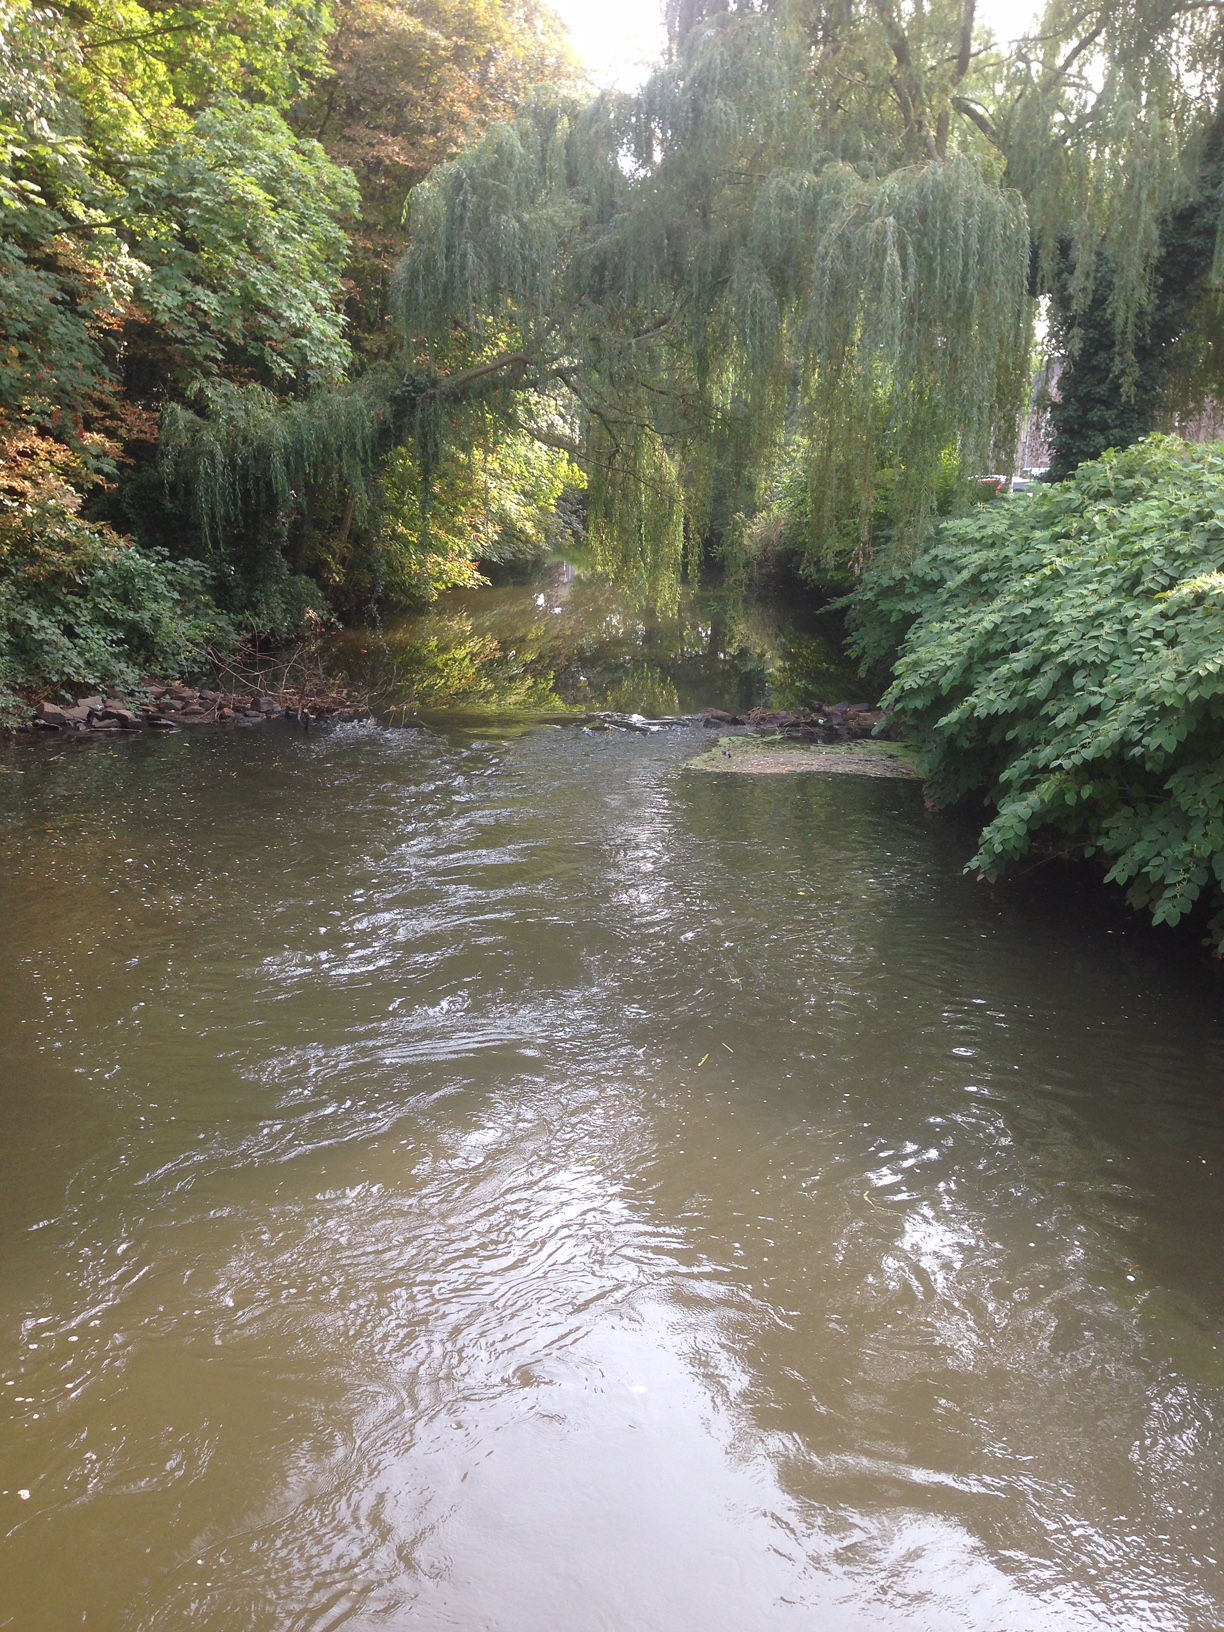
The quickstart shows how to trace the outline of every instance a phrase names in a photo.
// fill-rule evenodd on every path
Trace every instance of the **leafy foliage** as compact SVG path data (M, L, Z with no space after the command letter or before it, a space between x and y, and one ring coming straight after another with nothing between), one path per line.
M860 655L874 660L900 648L886 705L902 716L922 744L930 797L944 804L980 788L997 808L971 866L994 877L1048 834L1107 858L1110 878L1127 886L1132 903L1150 908L1156 923L1177 923L1200 899L1213 908L1212 937L1224 946L1224 449L1156 437L1081 467L1073 479L1025 497L1001 501L950 525L909 570L875 569L855 598L853 618Z
M958 449L966 470L985 466L997 435L1010 436L1028 355L1028 232L1024 211L974 127L951 128L949 93L972 69L960 5L932 6L909 45L911 88L899 102L889 90L898 48L880 8L864 5L836 15L787 5L764 15L716 15L681 34L672 60L634 97L542 98L420 186L413 198L413 245L400 272L401 317L407 331L437 348L465 328L473 360L504 368L507 387L525 397L524 424L542 409L569 423L589 478L591 541L604 563L672 598L684 554L752 508L781 440L799 431L810 445L811 553L827 549L849 514L865 551L878 469L891 468L898 530L908 542L924 531L947 448ZM819 21L838 69L814 68L810 26Z
M321 141L331 158L356 176L361 192L360 218L353 235L348 311L362 353L382 357L396 346L396 333L388 323L387 290L390 268L405 246L404 216L408 193L436 165L452 157L489 123L512 116L535 84L564 82L573 75L556 17L537 0L337 0L333 7L336 29L328 50L329 68L291 112L294 128Z
M141 315L177 345L190 378L214 374L227 363L271 384L342 379L350 360L337 298L349 245L343 222L357 211L358 199L351 178L331 163L317 144L298 142L276 110L227 99L197 115L189 131L132 167L123 204L124 232L140 265L134 295L144 309Z
M342 218L357 205L352 185L315 144L298 142L274 106L243 101L236 90L289 93L302 81L278 58L277 43L306 32L307 64L317 49L324 10L307 29L303 5L253 3L154 10L127 0L85 8L85 19L70 24L57 13L6 0L0 7L0 55L8 72L0 89L0 263L6 272L6 299L0 323L0 401L7 410L63 432L101 409L120 387L150 405L228 366L271 381L337 377L349 362L337 301L348 246Z
M0 438L0 717L13 717L18 707L16 687L52 688L65 684L133 684L143 672L182 673L201 663L207 648L231 644L235 631L216 610L205 571L194 563L175 563L138 550L108 528L80 517L80 495L67 479L88 480L77 457L49 438L10 432Z
M567 488L581 485L582 477L562 452L545 448L520 433L490 440L466 453L450 452L435 475L427 528L422 513L422 486L418 462L411 449L402 448L390 455L383 475L381 526L379 532L380 603L395 611L433 601L442 590L484 583L477 563L501 564L518 559L540 557L546 552L558 500Z
M1219 8L1185 0L1052 0L1024 37L1000 49L977 27L975 1L777 0L771 6L683 0L671 7L672 57L638 95L585 102L546 98L434 176L414 195L415 242L401 274L402 321L431 345L452 348L457 327L467 328L472 358L493 365L497 323L507 388L563 411L590 476L592 540L610 566L672 594L685 550L734 538L759 510L780 445L808 450L804 547L807 569L862 563L879 545L911 550L937 514L940 470L957 469L964 504L976 472L1011 467L1017 409L1028 385L1029 294L1053 297L1055 328L1065 352L1065 400L1056 417L1059 469L1147 431L1189 394L1224 390L1220 348L1186 343L1220 324L1213 287L1223 265L1224 35Z
M294 519L299 519L308 494L337 501L347 494L371 502L369 475L378 448L386 406L379 390L353 387L316 393L302 400L283 401L262 387L219 384L195 392L191 408L173 404L163 415L160 448L162 474L201 548L219 557L241 551L243 539L274 531L286 531Z

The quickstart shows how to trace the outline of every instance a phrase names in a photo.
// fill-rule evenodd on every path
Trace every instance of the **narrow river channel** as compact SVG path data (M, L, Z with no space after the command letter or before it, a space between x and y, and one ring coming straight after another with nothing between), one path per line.
M308 735L275 727L0 752L5 874L0 890L0 1626L20 1632L441 1632L1215 1632L1224 1622L1221 1510L1224 1493L1224 1037L1217 972L1077 885L989 890L962 877L967 831L925 811L917 783L844 777L713 776L684 768L709 733L589 734L568 725L495 738L353 725Z

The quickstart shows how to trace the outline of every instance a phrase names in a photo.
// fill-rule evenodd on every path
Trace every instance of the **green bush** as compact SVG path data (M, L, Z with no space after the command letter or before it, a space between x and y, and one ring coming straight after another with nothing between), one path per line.
M207 570L197 562L173 562L140 550L105 525L86 521L79 515L80 497L63 478L61 466L69 456L49 442L28 436L21 445L0 439L0 723L10 723L21 714L19 691L54 691L64 687L133 684L143 673L174 674L197 668L210 648L233 644L236 633L210 597Z
M1224 448L1155 437L1080 467L1072 479L948 524L917 562L876 567L854 598L850 621L858 655L868 661L894 655L894 680L884 700L920 741L930 798L943 805L979 789L996 809L970 866L990 878L1048 838L1107 859L1110 879L1126 886L1131 904L1149 908L1156 923L1174 924L1200 902L1212 911L1211 939L1224 946Z

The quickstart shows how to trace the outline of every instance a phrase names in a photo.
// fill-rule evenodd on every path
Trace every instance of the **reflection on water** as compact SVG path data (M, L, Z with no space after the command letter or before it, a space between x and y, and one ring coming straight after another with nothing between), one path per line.
M362 1632L414 1626L504 1632L1214 1632L1224 1621L1220 1559L1224 1162L1218 981L1142 926L1062 895L995 894L961 877L962 839L924 812L916 786L888 780L704 777L681 768L701 731L635 736L541 729L493 746L351 725L335 731L98 742L0 753L0 815L9 863L0 898L0 1220L0 1625L26 1632Z
M655 717L716 707L741 710L764 704L795 706L815 700L864 700L863 682L835 644L832 622L770 603L749 603L713 590L685 590L675 616L660 616L636 603L630 592L595 574L579 575L566 562L544 567L530 584L449 593L430 611L382 629L350 632L338 643L339 660L397 716L437 722L466 720L503 731L580 710L613 710Z

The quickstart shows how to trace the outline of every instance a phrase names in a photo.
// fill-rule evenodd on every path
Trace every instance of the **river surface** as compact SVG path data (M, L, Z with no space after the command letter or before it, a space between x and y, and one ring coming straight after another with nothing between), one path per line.
M5 872L0 888L0 1626L20 1632L443 1632L1215 1632L1224 1622L1220 1521L1224 1482L1224 1054L1217 972L1067 879L992 891L961 876L972 834L924 810L916 783L849 778L708 776L683 765L710 737L692 729L647 736L544 727L501 738L353 725L308 735L277 727L0 752Z
M838 643L839 624L825 612L812 613L783 600L746 602L717 591L684 588L677 606L666 615L642 607L623 589L559 560L536 571L531 582L449 593L426 613L377 630L352 630L339 645L343 668L381 699L393 719L435 725L450 734L478 729L497 736L581 709L635 712L654 717L719 708L740 712L764 704L789 708L815 701L874 700Z

